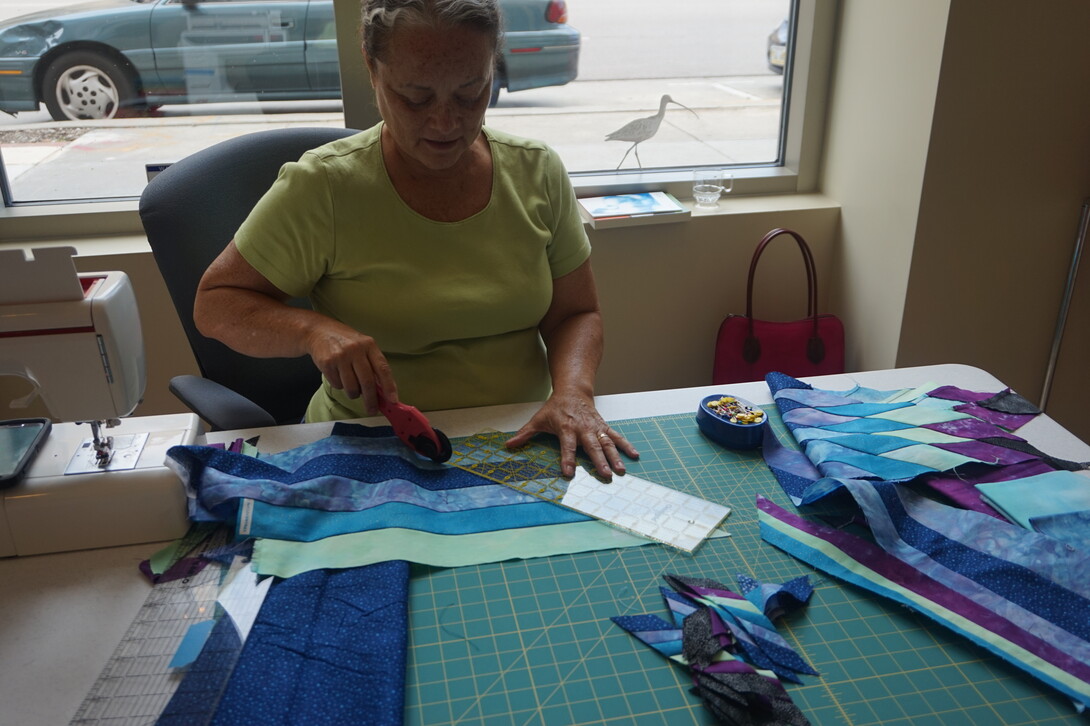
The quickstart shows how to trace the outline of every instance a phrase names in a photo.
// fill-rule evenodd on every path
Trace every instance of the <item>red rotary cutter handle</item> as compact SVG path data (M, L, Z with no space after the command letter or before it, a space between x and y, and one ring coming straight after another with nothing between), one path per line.
M396 436L415 452L438 463L448 462L452 455L452 446L446 435L431 426L426 417L415 407L401 403L391 403L378 390L378 406L380 411L389 421Z

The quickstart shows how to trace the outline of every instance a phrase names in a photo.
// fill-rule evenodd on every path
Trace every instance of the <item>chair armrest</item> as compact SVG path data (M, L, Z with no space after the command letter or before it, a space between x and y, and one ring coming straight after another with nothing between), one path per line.
M277 425L273 416L252 401L224 386L211 380L191 375L183 375L172 378L168 389L215 431L257 428Z

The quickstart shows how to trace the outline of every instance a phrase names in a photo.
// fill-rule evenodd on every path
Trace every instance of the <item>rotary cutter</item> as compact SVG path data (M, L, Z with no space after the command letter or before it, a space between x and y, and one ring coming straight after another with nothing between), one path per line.
M390 423L396 436L410 448L417 453L438 463L448 462L452 455L452 446L446 435L431 426L426 417L415 407L402 403L391 403L378 390L378 408Z

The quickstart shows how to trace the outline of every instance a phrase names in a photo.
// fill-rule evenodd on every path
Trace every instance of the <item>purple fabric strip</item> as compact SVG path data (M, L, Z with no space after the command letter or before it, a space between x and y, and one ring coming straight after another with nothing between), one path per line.
M165 571L160 574L156 574L152 571L149 560L142 561L139 565L139 570L153 584L165 583L189 577L193 577L206 567L210 560L200 557L183 557L174 563Z
M695 666L693 670L700 670L710 673L753 673L755 669L741 661L732 659L730 660L717 661L706 666L697 668Z
M974 392L954 386L946 385L932 390L927 395L937 398L948 400L958 401L963 403L978 402L993 397L993 393Z
M1032 454L978 441L967 441L955 443L935 444L936 448L939 448L973 458L987 464L1002 466L1017 464L1039 458Z
M1003 431L990 424L971 418L964 418L951 421L936 423L925 424L920 427L957 437L968 439L977 439L992 436L1004 436L1015 439L1019 438Z

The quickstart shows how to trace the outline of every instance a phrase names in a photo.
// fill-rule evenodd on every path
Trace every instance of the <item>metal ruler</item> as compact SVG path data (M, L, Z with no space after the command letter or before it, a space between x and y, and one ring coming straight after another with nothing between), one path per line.
M191 577L158 584L152 590L70 723L76 725L142 726L155 723L175 692L184 675L184 670L168 667L190 625L213 617L221 580L227 568L212 562ZM228 530L222 527L211 534L194 527L183 539L181 550L191 556L222 546L227 542Z
M504 446L510 434L494 431L486 431L456 442L450 464L530 495L588 515L629 532L643 536L690 553L698 547L729 514L730 508L642 479L631 474L615 477L612 483L604 483L588 473L587 465L579 465L571 481L561 476L558 450L540 442L534 442L513 451Z

